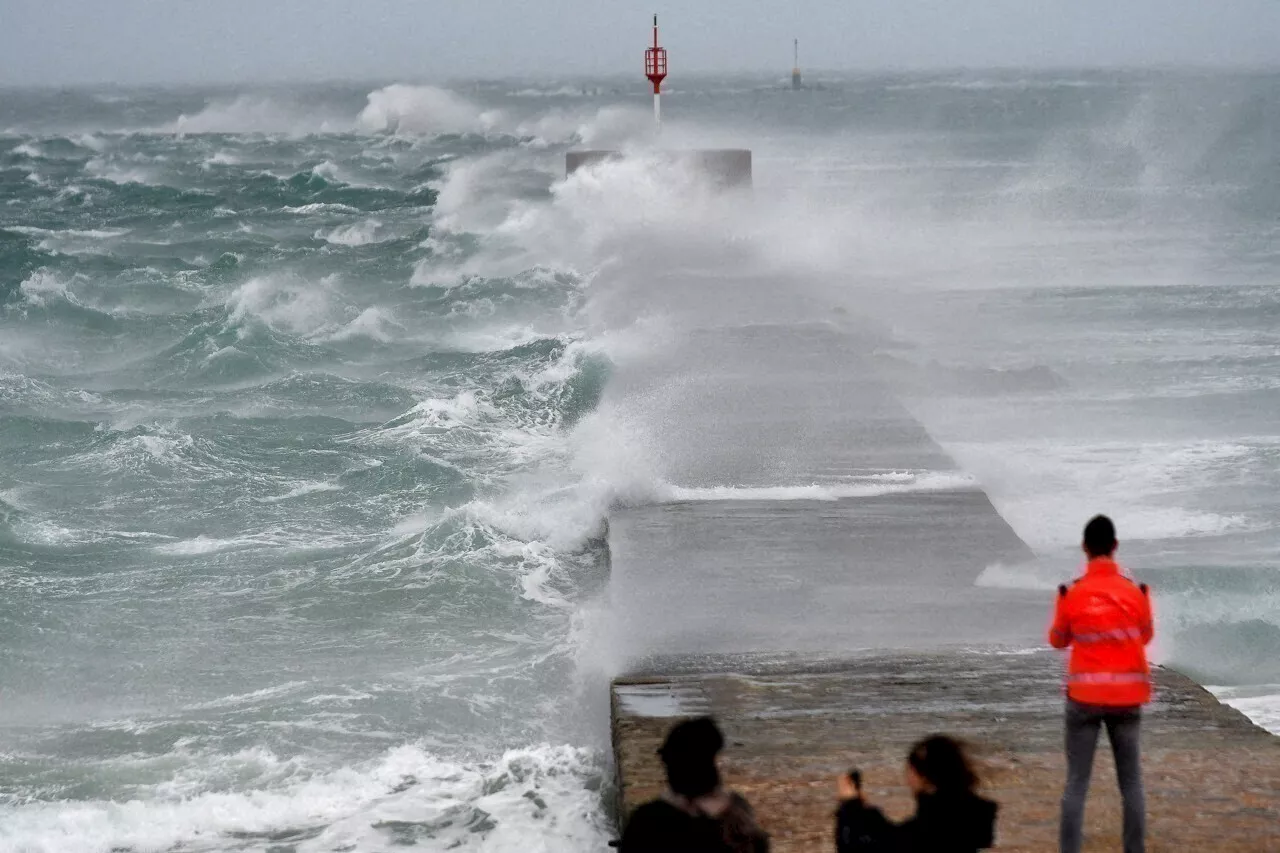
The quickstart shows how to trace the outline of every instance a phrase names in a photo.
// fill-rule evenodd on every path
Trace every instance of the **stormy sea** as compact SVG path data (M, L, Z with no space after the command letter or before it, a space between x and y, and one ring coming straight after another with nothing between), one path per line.
M750 497L773 483L692 483L661 451L662 423L624 423L602 401L619 364L672 346L670 315L718 262L752 272L741 303L771 279L832 318L869 317L893 338L877 358L906 405L1038 556L1026 565L991 564L977 584L1046 592L1077 570L1080 525L1096 511L1117 519L1123 561L1156 590L1158 660L1188 672L1262 725L1280 733L1280 75L1262 72L1002 72L809 76L800 92L771 77L673 79L657 141L643 80L629 78L213 88L0 89L0 852L138 851L604 850L610 837L607 679L626 663L605 638L621 603L610 600L606 517L611 507L677 499ZM750 147L755 189L728 197L691 175L650 163L654 147ZM937 472L902 469L869 483L776 484L769 497L811 500L940 485ZM626 149L635 156L564 176L564 153L578 147Z

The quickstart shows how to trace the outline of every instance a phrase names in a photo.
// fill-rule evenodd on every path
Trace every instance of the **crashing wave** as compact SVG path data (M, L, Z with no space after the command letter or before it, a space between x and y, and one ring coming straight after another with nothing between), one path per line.
M366 105L357 118L357 127L369 133L385 132L415 134L483 133L496 129L501 119L501 112L483 109L447 90L432 86L417 86L402 84L394 84L369 93Z

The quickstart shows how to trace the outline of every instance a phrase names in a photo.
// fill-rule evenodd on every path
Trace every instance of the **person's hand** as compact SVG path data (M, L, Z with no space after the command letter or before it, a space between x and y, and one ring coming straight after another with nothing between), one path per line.
M848 774L841 774L838 779L837 784L837 793L838 799L842 802L857 800L861 799L861 792L851 779Z

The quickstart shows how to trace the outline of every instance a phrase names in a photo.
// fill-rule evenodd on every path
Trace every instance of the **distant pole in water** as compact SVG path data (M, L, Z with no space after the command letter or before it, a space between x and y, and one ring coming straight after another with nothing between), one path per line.
M794 61L791 79L791 86L793 90L798 90L802 88L802 78L799 65L798 52L798 37L794 41Z
M657 14L653 15L653 46L645 50L645 75L653 85L654 103L654 112L656 129L660 131L661 127L661 118L660 95L662 82L667 75L667 50L659 46Z

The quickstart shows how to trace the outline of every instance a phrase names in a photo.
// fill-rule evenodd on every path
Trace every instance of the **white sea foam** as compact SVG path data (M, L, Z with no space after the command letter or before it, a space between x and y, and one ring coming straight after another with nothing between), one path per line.
M536 148L565 143L577 143L591 147L624 147L652 133L652 115L648 111L634 107L610 105L593 111L571 110L555 110L520 120L503 128Z
M1101 442L1089 444L1041 440L1028 442L950 443L946 447L966 469L978 474L1001 513L1029 545L1048 550L1074 544L1078 536L1077 521L1102 511L1123 520L1125 536L1130 539L1159 539L1216 535L1248 529L1260 522L1237 513L1221 513L1187 504L1184 497L1188 491L1205 487L1221 476L1231 477L1254 448L1240 442L1197 441L1183 444L1152 442ZM1060 525L1046 525L1046 519L1062 519Z
M433 219L435 246L447 248L450 233L484 234L486 252L457 257L447 250L423 261L415 271L414 284L450 286L471 277L510 278L532 269L549 269L583 277L638 250L638 246L659 247L681 258L694 259L698 252L715 251L727 241L740 242L743 233L765 230L749 206L714 191L689 164L651 151L588 167L553 185L550 202L525 198L513 192L511 162L520 162L518 152L505 151L453 162L436 186L439 193ZM788 265L814 254L813 230L793 224L770 243L807 235L808 244L786 258ZM788 216L779 212L777 225L785 225ZM681 199L679 206L668 203L673 196ZM768 216L769 234L773 234L773 218ZM830 243L839 244L832 233Z
M518 559L522 567L520 581L523 598L546 606L565 610L574 606L564 593L556 588L555 581L563 578L563 566L555 550L544 542L504 542L494 547L500 557Z
M157 183L156 177L152 171L140 165L121 163L103 156L98 156L88 161L83 168L86 175L90 177L121 185L133 183L137 184L152 185Z
M306 205L296 206L287 206L282 209L286 212L299 215L310 215L322 213L359 213L359 209L339 203L311 203Z
M441 341L443 347L451 350L478 353L497 352L529 344L550 337L548 333L529 325L515 324L503 326L488 326L475 329L460 329L450 334Z
M451 398L434 398L421 401L398 420L404 422L400 426L383 427L379 431L382 435L398 437L408 434L415 434L421 429L450 430L465 427L479 415L492 415L497 410L477 391L464 391Z
M488 572L502 571L511 575L526 600L570 615L575 605L568 595L574 588L571 557L589 537L599 533L605 507L594 500L597 494L593 489L574 486L558 489L518 491L489 500L476 500L433 517L413 515L397 524L394 529L398 541L418 544L410 563L415 566L455 566L459 550L466 552L466 560L485 565ZM442 545L432 534L435 530L449 533Z
M593 753L565 746L541 746L512 750L491 761L464 763L438 757L420 746L402 745L367 764L319 772L300 759L282 760L263 748L223 756L192 755L197 763L167 784L123 802L88 800L0 807L0 842L21 853L104 853L119 849L212 851L259 836L264 846L287 829L299 832L289 843L302 853L341 849L363 849L428 838L438 849L482 850L491 853L551 853L567 849L586 850L606 845L607 831L588 782L599 777L599 764ZM247 790L240 787L246 779L258 783ZM225 783L241 783L228 791Z
M272 528L235 536L223 537L199 535L192 538L169 542L155 547L155 552L169 557L197 557L206 555L248 550L268 550L295 553L315 552L350 546L354 538L348 531L334 529L314 530L302 528Z
M453 287L475 277L534 281L560 273L582 281L619 254L640 244L686 249L692 241L701 245L714 244L742 218L734 204L719 199L692 170L667 158L640 156L581 170L562 183L553 185L551 204L526 197L535 184L550 184L550 176L518 168L524 160L518 151L501 151L483 156L453 161L435 187L439 193L433 216L432 255L417 265L412 281L416 285ZM484 234L486 252L460 253L450 240L454 234ZM668 191L681 197L682 205L667 205ZM468 306L475 312L483 308L477 301ZM697 233L706 239L690 238Z
M207 169L216 166L231 166L238 165L243 161L236 155L227 151L219 151L208 158L203 162L203 167Z
M342 183L352 185L357 185L357 182L351 178L345 170L339 165L331 160L325 160L311 168L311 173L330 182Z
M44 159L44 152L34 143L30 142L24 142L12 149L12 154L20 156L24 156L33 159Z
M520 411L508 412L495 405L488 392L470 388L451 397L427 398L388 423L359 431L345 441L356 445L401 446L416 450L448 467L461 463L475 476L489 478L504 470L511 471L542 459L562 446L562 441L555 436L553 424L535 420L520 422ZM477 471L477 455L484 460Z
M432 212L432 221L446 231L458 232L473 231L492 232L498 230L520 203L513 197L510 174L523 161L519 152L499 151L482 156L455 160L447 164L443 178L431 185L437 190L437 197Z
M253 536L245 536L225 538L208 537L201 535L194 538L157 546L155 551L170 556L193 556L216 553L224 551L257 547L265 543L261 538Z
M331 244L353 247L362 246L384 241L390 238L388 234L378 235L383 225L378 219L368 219L361 222L335 228L327 233L322 230L315 231L315 239L322 239Z
M324 330L317 334L320 339L331 341L344 341L363 338L384 343L394 340L398 331L403 330L403 326L394 319L387 310L377 307L370 307L361 312L356 318L332 331Z
M206 710L228 708L257 704L265 699L273 699L291 695L308 686L311 682L303 681L291 681L285 683L240 694L234 694L203 702L188 704L183 707L184 711Z
M1280 735L1280 684L1269 684L1265 685L1252 685L1245 687L1220 687L1212 686L1208 688L1218 698L1245 714L1256 723L1276 735Z
M61 278L47 271L39 270L20 283L19 290L26 305L34 307L46 307L56 301L63 300L76 304L76 299L68 292L68 283Z
M1030 562L1011 565L997 562L989 565L983 570L975 581L975 586L989 588L1047 591L1055 589L1057 585L1071 580L1079 566L1072 564L1055 565L1039 561Z
M125 412L120 423L112 426L100 423L97 432L111 436L110 442L62 458L64 467L91 469L111 474L126 470L149 473L158 467L183 471L191 475L206 476L220 472L215 461L209 456L206 442L197 440L194 436L153 423L149 424L147 433L128 434L137 424L133 415Z
M11 373L0 371L0 401L17 405L30 406L34 405L56 407L85 405L100 406L105 403L101 395L81 389L59 387L48 382L32 378L19 373ZM5 355L3 344L0 344L0 356Z
M93 229L81 230L69 229L60 233L68 236L102 240L111 239L132 233L132 229ZM163 245L163 242L157 242L156 245Z
M110 253L114 248L109 241L132 233L132 229L67 229L55 230L24 226L10 226L6 230L45 238L38 243L40 250L70 255L98 255Z
M107 142L101 137L93 133L79 133L71 134L68 138L75 144L81 147L101 154L107 148Z
M667 501L835 501L843 499L864 498L902 493L928 491L946 491L977 488L977 482L970 476L957 472L924 472L919 474L888 475L885 479L843 484L819 484L788 486L726 486L694 487L660 486L657 493Z
M482 109L454 93L438 87L395 84L369 93L366 105L357 119L358 127L368 132L388 132L414 134L440 134L447 133L486 132L495 128L501 119L501 114L496 111Z
M314 133L350 131L350 121L333 116L319 115L292 103L263 95L243 94L233 98L213 100L198 112L191 115L183 114L172 122L157 129L161 132L179 134L229 133L302 135Z
M145 531L91 529L65 526L46 518L28 516L18 520L14 527L14 534L18 540L30 544L59 548L139 542L170 542L174 537ZM18 504L15 509L23 509Z
M326 492L338 491L342 489L341 485L329 482L313 482L302 484L281 495L265 498L263 502L275 503L293 499L311 494Z
M313 332L325 325L330 316L332 294L337 280L331 277L310 281L286 273L253 277L237 288L226 301L229 322L237 324L253 319L259 320L274 328L299 334Z

